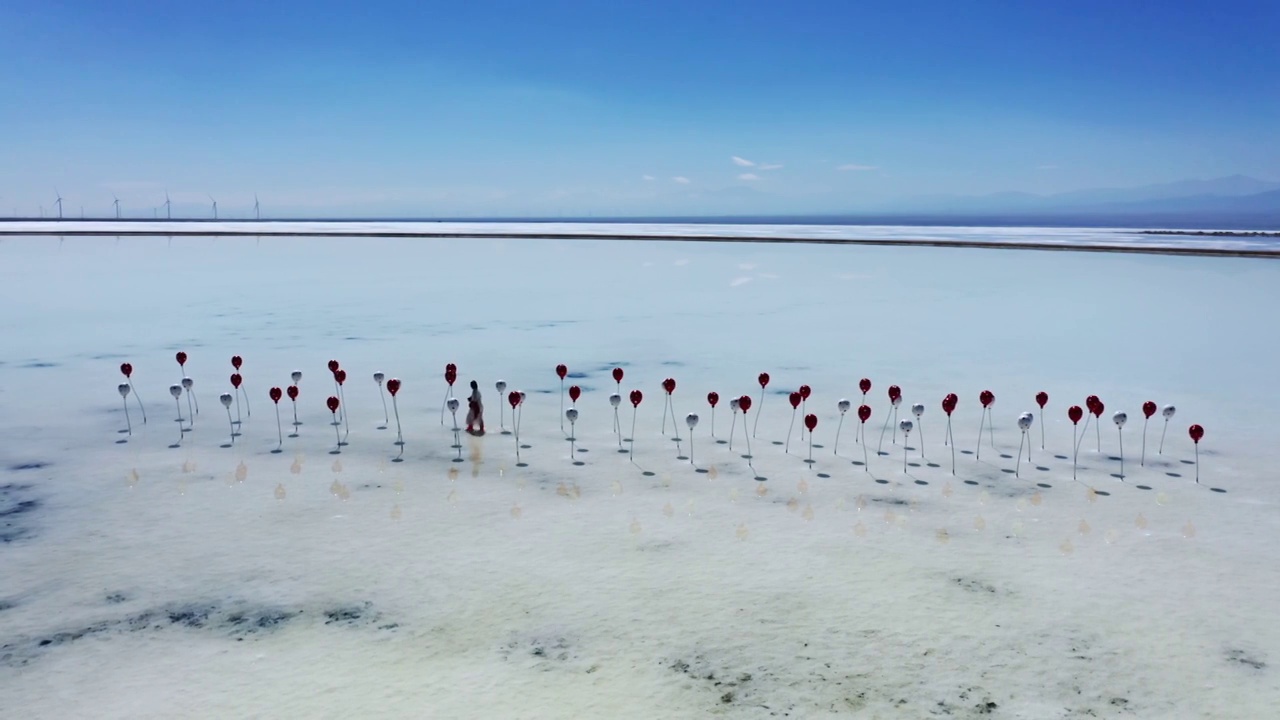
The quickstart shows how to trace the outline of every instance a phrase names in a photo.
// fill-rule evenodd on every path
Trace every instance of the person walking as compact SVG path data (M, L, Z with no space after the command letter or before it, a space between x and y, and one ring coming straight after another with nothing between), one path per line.
M473 380L470 383L472 391L468 401L468 413L466 417L466 431L473 435L481 435L485 434L485 430L483 416L483 407L481 393L478 387L477 381ZM478 423L478 429L474 428Z

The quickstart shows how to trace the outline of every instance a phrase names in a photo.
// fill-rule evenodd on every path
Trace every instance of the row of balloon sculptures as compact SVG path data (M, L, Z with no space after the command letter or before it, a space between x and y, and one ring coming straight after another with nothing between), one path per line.
M907 437L918 427L923 436L921 420L926 407L918 402L909 408L916 420L896 418L903 395L898 385L888 387L889 406L876 453L882 455L884 435L892 424L895 444L897 432L903 432L903 469L907 468ZM225 392L218 396L227 413L230 435L229 448L240 434L241 417L240 400L243 396L246 416L251 412L241 373L243 360L238 354L230 359L234 370L229 379L233 392ZM326 398L326 406L332 416L337 446L335 453L348 443L349 421L343 410L346 372L335 359L327 362L334 381L335 394ZM1066 413L1073 425L1073 479L1077 472L1079 448L1085 437L1078 423L1094 418L1100 446L1100 428L1106 405L1094 394L1085 400L1085 408L1072 404ZM175 357L184 376L169 388L177 409L180 433L177 447L190 427L183 427L181 396L186 395L188 414L192 419L200 411L192 377L185 376L186 352L178 352ZM812 466L813 432L818 424L818 416L803 410L812 390L807 384L787 395L793 411L785 448L787 453L797 412L803 416L802 439L806 429L809 434L809 459L805 461ZM302 372L293 370L288 388L273 387L267 392L276 409L279 446L272 452L281 453L284 439L278 403L287 395L293 405L293 437L298 437L297 403ZM379 371L372 376L379 387L384 409L384 430L389 423L385 393L390 393L397 431L396 444L403 454L404 441L396 397L403 383ZM568 367L562 363L555 368L561 383L561 428L565 419L570 422L569 441L575 441L573 434L579 415L576 405L582 389L574 384L566 390L573 404L566 410L563 405ZM510 406L518 463L520 447L519 430L526 394L518 389L507 392L507 383L499 379L494 387ZM445 409L453 413L454 448L461 448L456 414L461 402L451 392L458 376L456 364L448 363L445 372L447 387L441 413L442 424ZM870 471L864 427L873 414L865 398L872 388L871 380L863 378L859 384L863 399L856 412L860 423L854 440L861 438L864 458L861 464ZM746 430L746 418L754 403L752 397L746 394L728 400L734 418L728 443L731 450L739 411L743 416L743 435L747 445L746 459L751 462L750 437ZM1177 411L1173 404L1160 408L1149 400L1141 406L1144 417L1141 463L1145 465L1146 428L1149 421L1159 409L1165 422L1160 441L1161 455L1168 424ZM132 384L133 365L124 362L119 368L127 380L117 386L124 403L127 432L132 435L128 398L132 393L146 423L145 410ZM983 410L974 459L980 459L982 430L987 429L994 448L994 430L990 419L996 396L988 389L978 395ZM955 475L955 444L950 421L960 398L952 392L943 398L940 405L947 418L945 444L951 447L952 471ZM618 389L608 397L614 412L614 428L621 449L623 441L619 412L624 371L620 366L611 372ZM1026 411L1016 418L1021 437L1014 475L1020 475L1020 465L1024 444L1030 461L1029 433L1034 423L1034 414ZM663 429L665 435L667 414L671 416L675 441L679 439L673 400L676 381L669 377L661 383L665 394ZM1124 479L1123 430L1129 417L1123 412L1115 412L1111 417L1120 437L1120 471L1116 477ZM836 405L840 415L832 454L838 454L838 444L845 414L854 407L849 399L840 399ZM1205 434L1202 425L1192 424L1187 431L1196 449L1196 482L1199 482L1198 444ZM627 397L633 409L632 439L643 392L636 388ZM688 413L684 420L690 431L689 463L693 463L692 432L700 420L698 413ZM711 409L711 433L714 438L714 412L721 399L717 392L709 392L706 399ZM771 378L766 372L758 375L761 407ZM1041 390L1034 399L1042 411L1048 403L1049 395ZM505 409L500 406L500 424L505 434ZM628 439L631 448L626 451L634 462L634 440ZM1041 422L1041 444L1044 449L1044 426ZM237 411L234 419L231 414L233 404ZM759 413L757 409L755 424L758 429ZM571 459L575 452L571 443Z

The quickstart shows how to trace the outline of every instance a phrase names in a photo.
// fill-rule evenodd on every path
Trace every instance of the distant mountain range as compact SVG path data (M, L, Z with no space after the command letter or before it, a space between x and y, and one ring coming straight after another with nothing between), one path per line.
M1181 215L1244 214L1280 217L1280 183L1238 175L1209 180L1192 180L1130 188L1090 189L1050 195L1011 192L972 196L954 195L923 196L901 200L880 208L880 212L929 213L952 215L1097 215L1158 214L1169 213Z

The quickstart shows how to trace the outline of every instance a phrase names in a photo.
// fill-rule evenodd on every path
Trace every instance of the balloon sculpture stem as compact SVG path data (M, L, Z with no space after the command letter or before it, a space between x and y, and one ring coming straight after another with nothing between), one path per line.
M194 420L194 412L192 400L193 394L188 388L186 394L187 395L189 411L188 412L189 420L189 424L193 426Z
M1125 477L1124 468L1123 441L1123 436L1122 429L1118 429L1120 454L1120 478L1123 482Z
M126 416L127 430L128 434L131 436L132 432L131 427L131 422L128 409L127 397L122 398L124 406L124 411Z
M134 396L138 404L144 420L144 424L146 424L147 420L144 407L141 401L131 383L131 379L128 379L128 383L130 387L130 391Z
M247 389L242 386L237 390L244 395L245 405L245 413L246 417L251 417L251 406Z
M1042 450L1046 449L1045 448L1045 425L1042 411L1041 423L1042 437ZM1030 454L1029 456L1029 462L1030 460Z
M1158 454L1162 455L1163 451L1163 445L1168 425L1168 419L1166 416L1164 426L1162 430L1161 440L1159 448Z
M981 437L981 432L987 419L987 408L984 407L980 420L979 435L978 442L975 451L975 460L980 459Z
M1075 448L1073 452L1073 480L1077 480L1078 450L1078 443L1077 439L1078 431L1078 425L1073 422L1073 447Z
M384 386L379 382L380 395L384 410L384 428L389 422L389 415L386 402L386 396Z
M278 403L276 403L276 409L278 432L278 449L282 449L283 443L283 438L281 422L279 411Z
M1144 420L1144 427L1142 441L1142 448L1141 455L1140 466L1145 466L1145 440L1148 426L1149 422L1149 417Z
M401 423L398 412L398 404L397 399L393 394L392 401L393 412L397 423L397 440L395 444L403 447L404 443L402 434Z
M615 431L618 441L619 449L622 449L622 439L620 429L619 410L617 406L614 406L614 423Z
M633 407L633 426L630 443L629 452L629 458L632 463L634 463L634 441L636 422L636 417L638 413L638 407Z
M292 401L293 409L293 424L295 427L295 433L297 432L296 427L302 424L298 421L296 407L296 400Z
M571 457L571 462L576 461L576 423L571 420L570 427Z
M752 436L755 437L758 435L758 425L765 395L765 390L762 385L760 400L760 408L757 409L756 419L753 425L753 429Z
M744 413L744 439L747 445L747 454L744 456L748 461L749 466L754 467L752 462L753 456L750 444L750 439L746 431L746 425L745 410Z
M335 436L337 444L337 447L333 453L340 453L341 449L342 443L339 431L339 427L341 423L337 421L337 416L336 411L332 413L334 418L333 426L335 427Z
M561 381L560 408L561 419L560 417L560 428L563 433L564 430L563 424L564 422L564 398L565 390L564 379L562 376ZM665 414L664 416L664 422L665 420Z
M833 454L838 456L838 444L843 422L844 414L842 411L838 424L837 431L833 447Z
M896 445L896 433L898 428L897 421L897 405L895 404L892 409L892 423L893 431L891 437L891 443Z
M923 430L923 426L922 421L918 420L917 422L919 433L919 438L921 457L923 459L925 458L924 449Z
M811 431L809 434L809 455L808 459L809 469L812 470L813 464L812 452L813 450L813 435Z
M1020 444L1017 458L1015 466L1015 477L1020 477L1020 460L1023 446L1026 440L1026 432L1024 429L1021 434ZM1030 456L1029 461L1030 463Z
M452 396L452 385L448 385L446 389L446 393L442 401L442 405L440 419L440 423L443 427L444 414L447 406L448 399Z
M886 421L882 428L882 433L878 445L877 452L879 455L882 451L883 437L888 428L891 416L888 412L886 415Z
M955 443L953 437L951 439L950 446L952 458L952 473L954 477L956 474ZM951 436L950 420L950 416L948 416L948 436Z
M1087 428L1091 417L1091 413L1085 413L1085 426L1081 429L1079 438L1075 443L1075 453L1078 457L1078 451L1083 442L1083 440L1087 432Z
M737 412L736 408L733 413L733 418L731 424L731 430L728 447L731 452L733 448L732 445L735 433Z
M794 423L796 415L797 409L793 407L793 415L789 427L786 443L784 448L784 452L789 454L789 441L794 427Z
M1200 483L1199 476L1198 451L1198 442L1196 442L1195 447L1195 456L1196 472L1195 481L1198 485Z
M236 436L234 421L232 420L229 406L225 408L227 413L228 417L230 432L230 444L234 446L234 440Z

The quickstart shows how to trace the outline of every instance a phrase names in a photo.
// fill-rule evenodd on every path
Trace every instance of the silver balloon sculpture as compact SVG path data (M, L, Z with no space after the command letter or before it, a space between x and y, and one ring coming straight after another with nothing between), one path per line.
M291 373L292 384L297 385L300 381L302 377L302 371L296 370Z
M689 435L690 451L689 460L691 465L694 465L693 452L693 431L699 421L699 416L695 413L689 413L686 417L686 423L689 430Z
M1020 444L1015 469L1015 477L1020 477L1020 460L1023 446L1027 445L1029 463L1031 461L1030 454L1030 448L1027 436L1035 418L1031 412L1024 412L1017 418L1017 425L1021 432Z
M739 408L739 398L736 397L731 399L729 403L733 414L733 419L731 423L731 429L728 447L729 450L732 450L732 444L734 436L734 431L736 427L736 419ZM745 425L745 419L744 421L744 427Z
M504 419L505 406L507 403L506 394L507 384L505 380L499 380L494 384L499 398L500 420L500 434L510 434L505 428Z
M907 473L907 447L909 439L909 434L912 430L914 426L913 422L908 419L903 419L898 423L897 428L903 432L904 436L904 473ZM894 402L894 407L896 408L900 400Z
M386 429L389 424L389 415L386 402L386 398L384 386L385 377L385 373L381 372L374 372L373 378L378 386L381 400L384 408L384 424L376 429Z
M620 430L619 409L622 397L618 392L610 394L608 400L614 411L614 430L618 440L619 451L622 451L622 439Z
M189 413L191 420L189 424L193 423L194 415L199 412L198 399L194 399L193 388L194 382L192 378L188 377L183 377L181 383L188 396L189 409ZM192 405L194 401L194 410Z
M177 417L175 421L181 425L186 419L182 417L179 399L182 395L183 389L181 384L174 384L170 386L169 390L172 396L175 400L175 406L177 410Z
M565 412L565 416L570 424L570 434L569 438L571 445L571 462L576 465L581 464L576 458L576 422L579 416L579 413L576 407L570 407Z
M920 403L914 403L911 408L913 414L916 418L916 422L918 426L920 450L922 460L925 457L924 450L922 415L925 410L924 404Z
M125 411L127 427L126 431L131 437L131 421L129 415L127 398L131 390L131 385L128 383L120 383L118 386L118 391L124 402L124 411Z
M1127 421L1127 414L1123 412L1116 412L1113 416L1113 423L1117 426L1119 437L1119 446L1120 468L1119 478L1123 481L1125 477L1124 466L1123 439L1123 428Z
M1173 405L1165 405L1162 411L1162 414L1165 421L1164 427L1162 430L1161 442L1158 454L1162 455L1164 440L1167 432L1168 422L1176 415L1176 407Z
M223 393L219 397L220 401L227 413L228 420L231 433L231 439L230 443L227 447L234 443L234 439L238 433L235 430L235 425L231 415L230 409L233 402L233 397L231 393Z
M847 399L840 399L836 405L840 414L840 419L838 425L833 448L833 454L838 454L838 444L845 414L851 409L851 401Z

